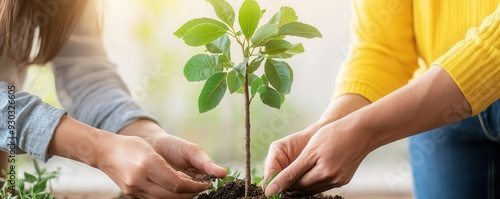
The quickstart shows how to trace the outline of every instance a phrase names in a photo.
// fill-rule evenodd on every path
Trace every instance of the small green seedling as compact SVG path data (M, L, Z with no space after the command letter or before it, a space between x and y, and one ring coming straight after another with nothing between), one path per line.
M275 173L270 177L266 183L266 189L269 185L275 178L279 173L277 173L279 172ZM281 199L282 197L282 193L277 194L272 196L266 197L269 199Z
M34 166L37 174L31 174L27 172L24 173L24 179L17 179L15 189L14 191L8 189L7 184L9 183L4 183L4 185L0 191L0 198L5 199L56 199L49 190L48 192L47 184L52 180L57 178L59 174L59 171L54 171L50 172L45 169L40 168L37 162L34 160Z
M213 187L209 190L216 190L218 189L228 182L237 180L238 179L239 179L241 172L239 171L233 171L228 167L226 168L228 175L224 178L220 179L216 179L213 183Z
M258 173L256 168L252 168L251 173L252 179L254 184L256 184L256 186L260 187L263 180L263 179L262 175Z
M203 113L217 107L228 89L230 93L239 93L244 95L245 105L245 148L246 152L245 179L245 197L249 194L251 181L250 144L250 105L253 99L258 95L263 103L274 108L280 108L285 99L285 95L290 93L294 77L292 67L282 60L304 52L303 44L293 44L284 39L288 36L294 36L308 38L322 37L321 33L313 26L299 22L295 10L289 7L283 7L268 21L259 26L266 10L261 8L255 0L244 0L241 6L237 17L231 5L224 0L206 0L212 5L219 20L208 18L199 18L188 21L177 30L174 35L183 39L188 46L205 46L207 53L199 54L188 60L184 68L184 74L187 80L191 82L206 81L198 99L199 112ZM241 51L242 60L234 60L231 51L232 41L236 41L238 47ZM263 74L257 75L258 69L264 66ZM235 19L237 19L240 30L235 29Z

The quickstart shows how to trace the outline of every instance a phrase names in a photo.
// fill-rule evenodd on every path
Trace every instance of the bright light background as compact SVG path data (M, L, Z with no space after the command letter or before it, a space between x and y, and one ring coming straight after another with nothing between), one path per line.
M185 22L191 19L201 17L216 17L210 4L202 0L107 0L104 7L104 28L105 42L110 59L117 64L119 72L130 89L132 95L148 112L154 115L168 132L200 145L217 163L241 168L244 158L243 148L244 144L243 105L242 95L226 95L220 105L209 113L199 114L197 107L197 97L204 83L188 83L183 74L183 66L190 57L205 50L201 47L197 48L186 46L181 39L175 37L172 33ZM269 145L272 141L300 130L317 120L328 105L334 88L336 75L341 63L346 57L349 35L350 8L349 1L298 0L259 1L261 8L268 9L263 19L268 20L282 6L289 6L295 9L300 21L317 27L325 37L318 39L289 38L291 41L303 43L306 52L288 60L295 74L291 95L287 95L283 110L277 110L266 106L256 99L252 105L253 163L260 171ZM368 156L360 167L350 184L339 190L334 190L335 193L364 192L407 192L411 190L411 178L405 141L400 141L379 149ZM117 190L116 186L100 172L69 161L56 158L48 163L48 167L61 167L64 174L55 186L56 190L68 191L89 190ZM38 94L48 101L56 101L52 87L38 86L38 82L50 82L52 78L34 74L47 73L46 69L32 69L28 86L33 93ZM243 0L227 0L238 9ZM232 55L241 54L237 50Z

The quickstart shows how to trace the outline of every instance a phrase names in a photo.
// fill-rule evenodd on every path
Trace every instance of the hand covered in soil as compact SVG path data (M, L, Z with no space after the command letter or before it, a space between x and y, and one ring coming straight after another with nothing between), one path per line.
M270 176L273 171L278 171L282 170L265 190L266 195L270 196L285 191L294 191L308 193L319 193L334 188L343 186L349 182L363 159L371 150L367 136L363 136L361 131L354 124L346 124L341 120L321 127L304 145L305 138L300 136L292 135L277 142L277 146L271 147L270 157L266 162L266 177Z

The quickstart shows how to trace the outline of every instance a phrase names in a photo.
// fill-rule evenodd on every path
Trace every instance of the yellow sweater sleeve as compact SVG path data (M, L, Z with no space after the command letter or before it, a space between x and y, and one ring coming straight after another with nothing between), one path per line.
M353 18L351 22L351 35L350 47L347 59L342 65L336 80L336 86L333 99L341 95L348 93L353 93L361 95L369 100L373 102L408 83L412 77L414 72L418 67L418 62L413 25L412 1L408 0L395 1L391 0L354 0L352 6L353 14Z
M450 74L459 87L472 108L472 115L476 115L500 98L500 6L496 11L485 19L479 27L471 29L468 31L465 39L459 42L446 53L435 61L434 64L441 66Z

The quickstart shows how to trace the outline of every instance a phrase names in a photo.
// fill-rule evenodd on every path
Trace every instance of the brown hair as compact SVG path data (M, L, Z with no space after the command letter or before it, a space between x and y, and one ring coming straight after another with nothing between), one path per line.
M0 0L0 59L12 59L18 66L25 67L31 64L44 64L54 58L67 40L78 22L88 0Z

